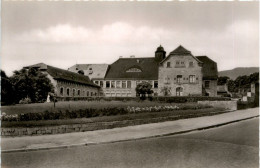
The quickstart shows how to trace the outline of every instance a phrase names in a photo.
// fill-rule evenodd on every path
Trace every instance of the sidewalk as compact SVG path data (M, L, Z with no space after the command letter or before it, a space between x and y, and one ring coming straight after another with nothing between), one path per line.
M181 133L206 128L222 125L228 123L246 119L254 117L259 116L259 108L252 108L254 109L249 109L226 113L213 116L209 116L196 118L187 119L157 123L147 124L143 125L131 126L120 128L93 131L85 132L80 132L63 134L51 135L32 136L16 137L5 137L1 138L1 148L2 152L11 152L20 151L39 150L57 148L66 148L74 146L87 145L103 143L115 142L119 141L139 139L143 138L160 136Z

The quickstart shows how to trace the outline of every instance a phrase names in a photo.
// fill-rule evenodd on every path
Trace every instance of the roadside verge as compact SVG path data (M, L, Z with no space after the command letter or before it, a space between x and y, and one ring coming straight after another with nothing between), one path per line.
M65 134L50 135L32 136L9 138L2 138L2 153L19 152L53 149L68 148L78 146L108 143L141 139L155 137L171 135L185 133L193 131L211 128L253 118L259 116L259 108L252 108L254 109L241 110L233 112L210 116L170 121L160 123L156 123L133 126L103 130Z

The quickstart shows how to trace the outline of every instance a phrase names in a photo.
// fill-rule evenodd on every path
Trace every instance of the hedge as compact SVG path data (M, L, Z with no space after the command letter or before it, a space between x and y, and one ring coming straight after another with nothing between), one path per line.
M182 103L189 102L206 101L214 101L219 100L224 101L231 100L231 98L223 97L215 97L197 96L175 96L173 97L151 97L153 98L148 100L152 101L156 101L170 103ZM139 97L57 97L57 100L60 101L68 101L72 100L77 101L81 100L88 101L139 101L137 102L141 101Z
M201 106L203 105L189 106L179 107L175 105L176 106L162 106L140 107L132 107L128 106L127 108L117 108L119 107L108 108L98 109L94 108L90 108L75 110L64 110L66 111L58 110L48 111L48 110L38 113L25 113L10 115L6 115L4 112L1 116L1 121L21 121L42 120L52 120L65 119L86 118L101 116L111 116L129 114L133 113L154 112L169 111L178 110L197 109L208 108L211 106Z

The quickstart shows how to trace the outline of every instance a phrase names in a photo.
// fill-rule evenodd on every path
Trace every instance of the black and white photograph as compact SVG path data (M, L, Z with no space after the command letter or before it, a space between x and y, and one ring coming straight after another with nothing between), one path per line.
M141 1L50 0L1 0L1 111L0 115L1 129L1 168L8 168L259 168L259 163L259 1L194 1L190 0L176 1Z

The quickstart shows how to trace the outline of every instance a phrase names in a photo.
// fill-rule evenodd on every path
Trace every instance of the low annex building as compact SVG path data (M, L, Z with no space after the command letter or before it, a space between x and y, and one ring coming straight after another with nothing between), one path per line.
M141 82L145 81L151 83L155 96L217 96L217 78L218 76L217 63L206 56L193 56L191 52L181 46L178 47L166 57L166 53L161 45L160 45L155 52L155 56L151 57L136 58L132 56L129 58L120 58L110 65L106 64L76 64L67 70L88 76L89 76L93 82L101 87L100 95L108 97L136 97L135 87Z
M88 76L83 75L66 70L61 69L51 66L47 65L43 63L38 63L40 64L37 64L25 67L26 68L35 68L39 69L42 73L47 74L47 76L50 80L54 87L54 91L58 99L59 98L74 98L87 97L91 97L98 96L99 94L100 86L99 86L95 84L90 80Z

